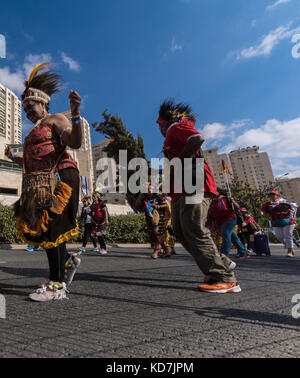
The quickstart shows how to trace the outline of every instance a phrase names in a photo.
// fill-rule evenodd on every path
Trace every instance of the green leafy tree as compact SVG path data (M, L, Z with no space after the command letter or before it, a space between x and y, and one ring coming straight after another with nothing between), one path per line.
M117 116L112 115L108 113L104 110L102 114L104 121L100 123L94 122L92 125L96 131L106 135L110 139L110 143L104 148L104 150L110 158L114 158L117 164L119 164L119 150L126 150L127 154L128 162L134 158L141 158L146 159L149 170L149 162L146 157L144 150L144 144L142 136L139 133L136 139L132 133L128 131L121 118ZM134 211L138 211L135 207L135 202L138 194L134 194L129 192L126 195L127 201ZM130 177L135 171L128 171L128 181Z

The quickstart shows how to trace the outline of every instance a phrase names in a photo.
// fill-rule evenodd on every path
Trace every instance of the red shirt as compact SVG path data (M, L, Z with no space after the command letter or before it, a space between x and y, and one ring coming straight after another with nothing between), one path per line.
M212 217L218 225L222 224L226 221L231 220L236 218L236 216L232 208L229 204L225 196L220 196L217 198L212 200L211 204L210 204L208 217Z
M95 221L100 219L105 218L106 215L105 210L106 206L105 202L101 201L97 202L93 202L91 206L90 205L91 213L92 217Z
M164 144L164 151L165 155L170 161L179 155L189 138L195 135L201 135L198 131L194 129L195 123L184 118L181 122L171 125L168 130ZM209 166L205 160L204 163L204 192L213 194L217 196L217 188L215 180L212 172ZM174 174L171 174L171 182L170 187L171 191L170 195L173 202L177 201L184 193L184 190L180 193L174 193L174 181L175 179ZM200 157L200 151L197 151L195 155L196 159Z

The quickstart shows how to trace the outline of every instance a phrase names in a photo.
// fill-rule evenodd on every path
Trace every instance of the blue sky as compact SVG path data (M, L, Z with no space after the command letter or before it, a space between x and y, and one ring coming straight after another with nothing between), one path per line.
M51 112L59 112L68 109L67 97L69 89L76 89L83 97L82 114L90 123L102 120L101 114L104 109L121 117L129 130L136 134L140 131L145 143L145 150L148 158L159 157L163 140L156 125L158 107L163 99L171 97L176 100L190 103L198 117L197 128L204 134L206 141L204 148L219 147L220 152L228 152L236 148L257 145L269 154L275 175L290 173L290 177L300 177L300 60L292 56L292 49L298 51L294 36L300 35L300 13L299 0L91 0L84 1L69 0L46 2L30 0L25 2L19 0L1 5L1 18L0 33L6 37L6 59L0 59L0 82L9 87L19 95L22 90L22 84L31 68L41 61L50 60L56 65L52 68L63 76L65 90L52 98ZM92 130L92 143L98 143L104 136ZM25 134L29 128L29 122L23 117Z

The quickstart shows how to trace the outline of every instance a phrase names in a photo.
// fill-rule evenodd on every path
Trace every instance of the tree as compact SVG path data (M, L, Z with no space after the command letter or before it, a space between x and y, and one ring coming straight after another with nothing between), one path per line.
M104 149L104 150L110 158L114 158L118 166L119 164L119 150L126 150L128 162L134 158L142 158L146 160L149 170L149 162L146 157L144 150L144 144L142 136L139 133L136 139L131 132L127 130L125 125L120 117L111 115L104 110L102 114L104 121L100 123L94 122L92 125L96 131L106 135L111 141ZM135 207L135 202L138 195L133 193L127 192L126 197L129 204L133 209L134 211L138 211ZM135 171L130 170L132 171L127 171L129 181L130 177Z

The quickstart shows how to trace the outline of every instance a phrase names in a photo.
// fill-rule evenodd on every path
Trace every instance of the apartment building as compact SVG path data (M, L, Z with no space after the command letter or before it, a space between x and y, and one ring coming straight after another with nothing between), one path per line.
M98 176L104 172L100 170L97 170L97 162L102 158L108 157L106 152L104 152L104 148L112 141L109 138L105 138L105 139L98 143L92 146L92 151L93 157L95 184L95 188L97 185L97 180ZM109 204L122 205L127 213L131 211L127 204L126 195L125 193L104 193L103 196L103 200L107 202ZM101 188L99 188L100 190L101 192Z
M276 182L278 186L278 191L282 197L286 199L290 202L294 202L298 204L299 207L300 205L300 177L296 178L287 178L277 179ZM299 217L299 212L298 215Z
M230 184L232 180L233 176L230 174L227 175L227 179L221 169L222 167L222 161L224 161L230 172L231 174L232 172L232 168L230 159L228 154L223 153L219 155L219 151L217 147L213 149L205 150L203 151L205 159L210 167L214 175L216 181L217 187L224 188L228 187L227 186L226 180L228 180L229 185Z
M219 154L218 148L211 149L203 151L205 158L209 165L215 177L217 185L223 188L226 188L226 177L221 171L222 161L223 159L231 174L227 176L229 183L234 178L247 183L253 188L262 188L275 180L274 179L273 171L267 152L259 152L259 146L253 146L232 151L228 154Z
M251 187L256 189L261 188L265 186L274 181L274 176L269 157L266 152L258 152L260 147L256 146L251 147L242 148L230 152L229 156L231 163L232 168L233 176L241 181L248 182Z
M0 137L4 138L5 144L20 144L22 141L22 115L21 102L15 94L9 89L5 87L0 83Z
M18 145L22 143L22 115L21 102L15 94L9 89L4 86L0 82L0 203L3 205L12 205L19 197L21 192L22 178L22 169L5 157L5 148L7 144L14 145Z

